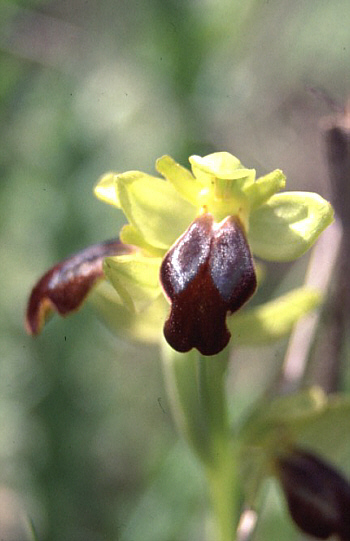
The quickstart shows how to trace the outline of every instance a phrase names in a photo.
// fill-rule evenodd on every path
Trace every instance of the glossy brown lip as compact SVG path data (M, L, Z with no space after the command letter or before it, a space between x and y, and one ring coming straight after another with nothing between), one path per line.
M51 312L56 312L63 317L78 309L82 304L93 286L104 276L102 267L104 258L108 256L127 254L134 250L133 246L125 245L117 238L90 246L69 257L51 268L41 277L32 290L28 302L26 314L25 325L27 332L32 335L38 335Z
M230 334L226 326L226 315L237 310L249 299L256 289L256 279L253 261L243 228L238 218L231 216L219 224L215 223L211 214L204 214L197 218L167 253L161 265L160 278L165 292L171 303L170 315L164 326L164 335L170 345L179 352L185 352L195 347L204 355L213 355L218 353L228 344Z

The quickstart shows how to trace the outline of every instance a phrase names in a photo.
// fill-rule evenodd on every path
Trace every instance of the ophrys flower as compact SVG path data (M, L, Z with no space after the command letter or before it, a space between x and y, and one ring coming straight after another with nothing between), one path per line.
M156 167L162 178L135 171L118 174L110 173L102 177L95 189L96 196L123 211L129 223L123 227L120 236L122 243L135 248L121 253L120 247L115 255L108 255L103 261L103 274L115 289L131 317L137 318L151 309L152 304L157 303L160 319L165 320L165 337L175 350L187 351L194 347L207 356L217 353L227 345L230 335L225 322L227 313L235 312L251 297L257 285L252 254L268 260L290 261L305 253L312 245L318 236L333 220L332 207L319 195L307 192L278 192L285 187L285 178L280 169L256 179L255 170L245 168L237 158L226 152L218 152L204 157L190 156L192 172L178 164L167 155L157 160ZM165 295L172 305L170 315L165 314L161 298Z

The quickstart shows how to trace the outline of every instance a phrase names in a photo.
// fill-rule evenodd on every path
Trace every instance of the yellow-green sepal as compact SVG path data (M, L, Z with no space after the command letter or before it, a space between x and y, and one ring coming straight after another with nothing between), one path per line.
M94 191L95 196L99 199L118 208L122 208L121 207L117 193L116 186L118 177L118 173L109 172L102 176L99 180L98 184L95 186Z
M160 295L143 310L139 312L131 312L125 305L113 286L106 279L94 288L87 301L96 309L98 314L109 328L119 336L130 341L135 341L155 346L160 343L162 336L162 323L168 310L168 305L163 295Z
M242 426L240 436L246 445L258 446L262 448L269 448L273 442L272 448L279 439L283 446L293 441L300 427L304 425L324 410L327 403L327 398L322 390L318 387L312 387L297 393L284 396L278 396L271 400L262 399L253 410L250 415Z
M344 467L348 475L350 474L350 436L349 432L350 418L350 397L344 394L332 394L328 396L324 394L323 406L318 408L314 414L295 426L294 431L294 436L299 447L311 449L317 454L322 455Z
M164 155L156 161L156 170L160 173L171 183L182 197L196 207L198 203L198 194L202 187L200 183L195 179L189 170L179 164L171 157L167 155Z
M320 387L312 387L291 395L277 397L271 401L261 400L241 427L239 437L241 448L241 462L242 480L244 484L246 496L250 504L254 504L262 480L267 476L276 475L274 463L277 458L290 450L298 449L306 452L310 452L335 464L342 470L349 474L350 468L349 452L350 448L350 440L348 428L350 420L350 397L335 394L327 396Z
M316 308L320 303L322 299L320 292L314 289L306 287L302 287L292 291L273 300L253 308L241 311L227 318L227 325L232 334L232 343L238 345L257 346L272 343L288 335L298 320L304 315Z
M159 283L159 270L161 262L161 258L145 256L138 252L131 254L106 258L103 265L104 274L114 287L127 308L132 312L138 312L144 309L161 294L161 289Z
M268 402L264 400L260 402L242 427L240 436L245 445L260 447L266 451L279 453L278 446L292 445L306 450L308 449L325 456L332 460L344 458L344 450L349 456L350 444L350 435L348 429L350 421L350 397L340 394L326 395L320 387L314 386L294 394L277 397ZM350 470L350 461L347 457L347 466Z
M131 176L127 174L118 176L117 194L122 208L130 224L139 231L141 235L147 243L157 248L165 250L169 248L195 218L196 210L193 206L182 198L171 183L159 178L139 172Z
M296 444L295 437L295 428L313 419L325 406L326 401L324 393L318 387L314 387L289 396L277 397L269 401L264 398L259 402L240 428L239 438L241 449L241 477L247 502L252 506L256 505L260 487L264 479L275 474L274 464L276 457L287 448Z
M287 192L276 194L269 198L267 202L251 214L248 239L254 254L264 259L274 261L291 261L304 254L313 244L322 231L333 222L333 209L329 203L317 194L308 192Z
M239 187L247 186L253 183L255 179L255 170L244 168L238 158L227 152L218 152L202 157L195 155L189 157L193 173L197 179L208 185L212 182L213 179L231 180Z
M252 212L262 205L273 195L285 187L286 182L286 178L282 171L277 169L266 175L257 179L254 183L243 188L244 193L248 197L250 204L250 211Z
M162 257L166 251L163 249L157 248L147 243L141 233L137 228L130 224L125 224L122 228L120 234L120 240L125 244L135 246L139 248L143 251L150 255Z

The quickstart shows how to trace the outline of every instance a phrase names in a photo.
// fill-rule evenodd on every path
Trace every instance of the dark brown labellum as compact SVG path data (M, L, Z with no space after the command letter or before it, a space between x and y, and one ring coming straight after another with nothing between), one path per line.
M53 267L42 276L32 290L28 303L26 315L26 328L29 334L35 335L39 334L47 318L51 312L55 311L64 316L79 308L96 282L103 277L102 263L104 258L108 256L124 254L132 251L132 247L122 244L118 239L93 245L66 259Z
M256 277L252 258L242 225L237 217L231 216L219 224L215 223L211 214L204 214L197 218L167 253L161 265L160 277L165 293L171 302L171 310L170 315L164 326L164 334L169 344L177 351L185 352L195 347L204 355L214 355L221 351L228 343L230 334L226 326L226 315L237 310L249 299L256 289Z
M277 460L278 473L287 501L290 514L299 528L306 533L321 539L325 539L336 533L342 541L350 541L350 485L346 479L331 466L311 453L295 449Z

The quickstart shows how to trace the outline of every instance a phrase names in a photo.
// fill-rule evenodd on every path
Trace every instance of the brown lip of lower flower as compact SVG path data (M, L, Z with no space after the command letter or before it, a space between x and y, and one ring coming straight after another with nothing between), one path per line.
M177 351L185 352L195 347L204 355L213 355L219 353L229 342L230 334L226 326L226 314L235 312L252 296L256 288L256 278L253 261L241 222L237 216L230 216L219 224L215 223L212 214L206 213L198 217L167 253L163 260L160 271L160 279L165 293L171 303L170 315L164 326L164 335L169 344Z
M27 307L25 325L27 332L32 335L38 335L47 319L52 312L57 312L64 317L79 308L94 285L104 276L102 266L105 257L133 252L134 248L124 244L119 239L115 239L92 245L80 251L49 269L38 281L31 292Z
M298 449L292 449L290 453L285 454L277 459L277 473L287 500L289 511L294 521L301 530L308 534L321 539L326 539L333 534L338 535L342 541L350 541L350 484L336 469L314 454Z

